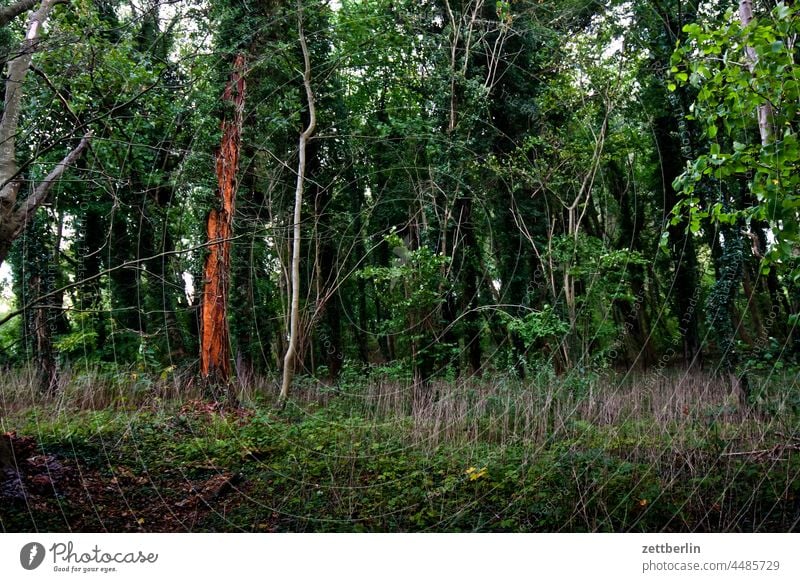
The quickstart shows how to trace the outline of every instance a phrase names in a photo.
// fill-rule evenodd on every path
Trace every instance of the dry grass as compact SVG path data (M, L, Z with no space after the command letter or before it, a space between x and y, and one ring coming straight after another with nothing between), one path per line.
M401 423L416 445L432 449L442 444L488 443L507 444L518 442L537 444L574 439L589 430L600 429L609 439L624 434L628 441L639 439L644 450L649 440L677 439L688 448L688 440L725 428L724 438L738 442L744 447L762 442L767 431L783 430L794 434L798 412L791 409L788 399L797 388L797 377L770 377L771 390L755 385L754 391L778 395L753 407L741 407L726 380L699 372L674 373L632 374L618 376L578 378L571 376L556 378L546 376L525 381L502 377L433 382L424 386L373 376L351 385L332 386L309 379L299 379L292 400L295 407L325 407L335 398L366 423L379 426ZM57 389L43 394L35 369L10 371L0 371L0 417L17 416L33 409L57 416L79 410L130 409L154 409L208 396L190 372L172 371L156 377L131 370L110 374L97 369L60 372ZM251 403L257 398L270 403L278 392L278 380L245 373L229 390L237 403Z
M665 517L669 529L726 531L770 529L767 519L780 504L781 528L796 527L796 509L789 505L797 479L795 450L800 438L796 376L773 376L752 387L757 404L742 408L724 380L702 373L683 374L673 371L662 374L638 374L583 377L542 375L525 381L500 376L433 382L423 387L377 375L353 376L336 387L307 378L298 378L288 411L267 413L268 424L228 423L215 406L196 438L181 444L188 451L199 438L218 458L239 459L237 438L255 426L264 439L275 439L277 448L299 453L304 460L303 475L311 470L338 471L333 478L344 492L362 490L365 477L395 470L389 461L384 469L379 456L353 443L387 441L389 450L405 459L417 459L425 471L429 458L461 467L492 465L493 479L502 480L505 468L536 480L514 484L530 492L541 487L557 492L571 491L562 527L604 532L612 522L630 525L648 514L625 516L630 499L626 491L640 491L656 509L668 502L681 504L673 517ZM169 416L187 401L207 397L189 373L174 372L156 378L131 371L110 374L93 371L61 373L58 389L49 395L41 395L37 375L31 370L0 372L0 432L14 429L27 411L36 411L36 422L43 420L74 427L75 411L111 409L126 432L132 410L160 411ZM239 402L258 400L257 406L268 406L278 393L278 380L249 375L232 387ZM306 440L285 436L308 421L298 434L315 435L335 447L334 455L308 455ZM745 478L762 497L745 498L737 484ZM343 496L341 515L353 515L354 497ZM769 507L762 506L766 488L770 490ZM428 493L435 493L445 486L438 482ZM181 426L171 417L164 426ZM694 521L676 524L688 514ZM624 472L624 467L635 467L635 475Z
M0 410L5 416L34 409L58 414L73 411L141 407L160 401L179 401L198 397L201 393L188 375L177 373L165 374L161 377L154 377L132 370L109 373L98 369L60 370L53 390L47 391L42 390L42 382L38 371L33 368L0 371Z
M614 427L639 427L644 441L647 435L666 435L707 433L720 427L735 428L737 438L754 443L760 442L767 429L791 429L796 418L788 404L791 390L796 390L796 377L771 378L770 383L787 387L766 406L742 407L724 379L697 372L689 374L629 374L622 377L593 378L578 382L569 379L523 382L505 378L490 381L484 378L452 382L437 382L421 387L385 380L371 381L362 397L361 413L372 422L383 423L410 418L414 441L432 447L445 443L472 441L507 443L523 441L542 444L557 439L572 438L587 426L604 427L613 434Z
M169 369L157 374L143 372L134 368L121 368L112 372L100 368L60 369L54 389L47 391L38 370L33 367L19 369L0 369L0 418L22 414L32 410L53 416L76 411L154 409L166 404L178 407L188 401L200 399L214 399L220 392L211 393L199 382L194 370ZM274 378L242 372L228 388L227 396L230 401L238 404L251 405L257 400L269 402L278 394L279 382ZM335 393L323 384L300 379L303 388L297 391L295 401L301 405L312 403L325 404Z

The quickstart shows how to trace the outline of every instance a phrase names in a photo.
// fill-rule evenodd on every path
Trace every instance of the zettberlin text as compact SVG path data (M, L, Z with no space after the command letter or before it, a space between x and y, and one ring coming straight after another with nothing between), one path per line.
M666 543L655 545L642 545L642 554L654 553L659 554L697 554L701 553L701 549L698 545L687 543L680 545L674 545Z

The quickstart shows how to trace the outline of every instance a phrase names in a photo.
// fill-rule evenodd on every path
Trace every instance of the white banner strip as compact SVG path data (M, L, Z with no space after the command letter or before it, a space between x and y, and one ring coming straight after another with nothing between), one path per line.
M226 581L257 580L374 582L379 581L413 581L592 580L685 580L708 581L749 580L800 581L799 537L786 534L422 534L0 534L0 581L86 580L115 582L151 580Z

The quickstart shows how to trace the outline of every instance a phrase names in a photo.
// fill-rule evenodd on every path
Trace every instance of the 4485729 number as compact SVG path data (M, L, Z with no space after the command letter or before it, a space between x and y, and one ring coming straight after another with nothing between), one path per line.
M741 560L737 561L730 561L729 570L756 571L777 571L780 567L780 561L762 560Z

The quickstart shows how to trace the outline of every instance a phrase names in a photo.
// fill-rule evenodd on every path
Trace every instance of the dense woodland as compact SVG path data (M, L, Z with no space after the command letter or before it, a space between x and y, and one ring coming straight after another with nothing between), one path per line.
M800 310L800 154L799 5L771 0L258 0L5 0L0 10L4 95L0 135L0 257L7 275L0 334L6 416L70 401L80 408L116 407L197 396L212 409L245 411L254 397L280 404L273 421L322 405L338 420L410 414L414 442L509 442L575 438L590 449L626 438L591 432L630 421L676 423L684 437L690 420L712 456L760 446L770 427L784 431L772 445L796 452L800 408L798 314ZM702 508L681 502L639 520L655 492L597 510L504 521L392 521L364 522L341 513L332 530L357 521L367 529L783 529L797 527L800 511L797 452L784 470L780 500L746 509L764 518L709 517L719 500L710 494ZM482 484L487 469L474 460L464 477L470 487ZM265 448L259 437L236 434L250 449ZM730 437L725 425L747 427L748 438ZM463 414L440 407L463 396ZM638 509L619 521L617 510L629 501ZM704 482L730 495L726 480ZM269 528L302 529L276 518ZM356 411L339 400L358 393ZM648 443L639 447L666 450L674 444ZM757 492L764 482L755 470L751 475ZM685 477L675 468L668 488ZM231 451L204 452L219 461ZM2 430L23 429L7 419Z

